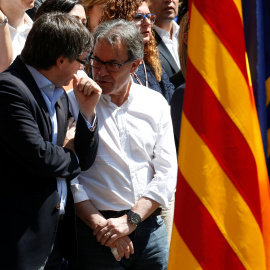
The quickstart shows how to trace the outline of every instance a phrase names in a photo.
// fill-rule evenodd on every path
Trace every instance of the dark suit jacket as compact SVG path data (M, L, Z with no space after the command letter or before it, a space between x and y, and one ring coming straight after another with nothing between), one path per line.
M179 67L178 66L166 45L156 31L154 30L155 37L157 44L159 52L159 54L162 65L166 72L169 78L175 73L179 71Z
M69 181L78 175L81 171L89 168L94 161L96 155L98 143L98 131L90 132L82 116L79 115L76 128L75 147L80 164L78 164L77 158L73 151L62 147L65 136L70 115L67 95L64 93L57 102L56 109L58 124L58 138L57 145L52 143L52 131L51 122L48 110L42 95L33 78L23 62L18 56L10 67L4 72L0 74L0 123L2 132L0 132L0 211L1 215L0 226L0 252L1 256L0 269L36 270L44 263L53 245L59 222L59 212L58 208L59 198L56 177L61 177L67 179L68 193L66 211L60 232L61 244L65 249L65 257L72 262L76 259L76 241L74 205Z
M178 154L179 148L180 135L181 121L183 106L184 98L185 84L183 84L177 88L173 94L172 97L170 105L171 107L171 114L173 127L174 133L175 143L177 151L177 155Z

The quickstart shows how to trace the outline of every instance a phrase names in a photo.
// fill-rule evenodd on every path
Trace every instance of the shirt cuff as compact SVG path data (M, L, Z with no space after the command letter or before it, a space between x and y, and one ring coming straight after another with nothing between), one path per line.
M86 192L83 187L84 186L80 184L77 177L70 182L71 186L70 185L71 189L73 195L74 203L78 203L84 201L89 200L89 198Z
M86 123L88 128L91 132L95 131L95 130L97 123L97 119L96 114L93 121L91 125L86 119L83 114L81 114L83 117Z

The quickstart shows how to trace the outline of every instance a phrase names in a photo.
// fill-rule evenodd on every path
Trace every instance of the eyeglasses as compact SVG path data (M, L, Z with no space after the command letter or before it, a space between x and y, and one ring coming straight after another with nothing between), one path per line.
M82 60L77 58L76 60L75 58L75 60L84 66L88 66L89 64L89 62L87 60L85 61Z
M150 21L150 24L154 24L154 23L156 19L156 15L154 14L149 13L145 15L140 13L136 13L134 19L134 21L136 25L140 25L144 22L146 18Z
M89 57L90 62L90 66L97 69L101 69L104 64L108 72L118 72L122 66L129 62L131 60L129 59L122 63L108 62L104 62L100 60L93 57Z

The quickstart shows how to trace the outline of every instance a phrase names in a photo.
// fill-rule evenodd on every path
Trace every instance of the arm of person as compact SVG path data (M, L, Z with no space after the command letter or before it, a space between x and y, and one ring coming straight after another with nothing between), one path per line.
M117 239L126 235L128 235L134 231L138 227L130 222L127 213L121 217L108 219L106 226L96 226L94 229L94 234L99 242L103 245L109 246ZM141 221L143 221L153 213L160 205L159 203L151 199L146 197L142 197L131 209L131 211L135 212L141 216Z
M79 159L81 169L86 170L91 167L95 159L97 153L98 145L98 132L97 123L96 112L95 108L99 100L101 93L101 88L88 77L83 77L79 78L78 75L74 75L73 80L73 91L77 101L79 108L80 113L78 115L74 145L75 147L76 153ZM94 121L94 126L90 129L86 124L85 126L85 121L92 125Z
M103 216L96 208L89 199L88 196L83 187L79 182L77 178L76 178L71 181L71 188L75 204L76 212L77 216L89 226L94 231L97 227L102 228L107 225L107 220ZM117 252L113 254L118 261L123 257L129 258L130 254L134 254L134 248L132 242L128 236L123 237L119 238L110 245L107 246L112 249L115 248L117 249Z
M13 50L8 23L6 23L0 26L0 49L1 47L0 54L0 72L4 71L9 66L12 61L13 57ZM0 24L4 21L5 17L5 16L1 10L0 8Z
M81 219L93 230L98 227L101 228L107 225L109 223L95 207L91 202L90 200L86 200L75 204L77 216ZM111 241L111 243L107 246L112 249L115 248L117 249L117 252L112 254L116 257L114 258L119 261L124 255L127 259L131 256L129 255L134 253L134 249L133 244L129 237L127 236L122 236L124 237L120 237L115 241Z

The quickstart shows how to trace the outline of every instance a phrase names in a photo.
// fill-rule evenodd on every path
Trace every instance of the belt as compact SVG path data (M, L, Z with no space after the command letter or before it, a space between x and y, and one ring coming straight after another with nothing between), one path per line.
M111 218L117 218L122 216L128 213L131 210L114 211L109 210L105 210L103 211L99 211L106 219ZM146 219L150 219L155 217L161 214L161 208L158 208Z

